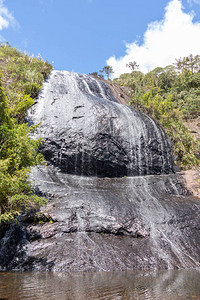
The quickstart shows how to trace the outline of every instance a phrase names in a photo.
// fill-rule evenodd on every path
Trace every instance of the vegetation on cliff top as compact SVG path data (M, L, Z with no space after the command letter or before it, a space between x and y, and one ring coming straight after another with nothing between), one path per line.
M132 68L132 72L121 75L120 78L113 80L122 86L129 86L131 93L131 99L129 104L143 112L151 116L162 124L174 144L174 151L177 158L177 163L183 168L190 168L199 165L200 161L200 140L195 138L190 132L187 127L187 122L200 116L200 55L193 56L191 55L182 59L178 59L174 65L171 65L164 68L157 68L145 74L137 70L138 65L135 63L127 65Z
M53 68L48 62L44 62L41 57L31 57L18 51L17 49L13 48L8 44L0 44L0 71L1 75L0 80L0 222L9 220L18 214L27 210L34 209L45 202L45 199L34 195L28 176L31 167L43 162L43 156L36 151L42 140L34 140L30 139L30 133L33 133L37 126L28 127L24 120L27 109L34 103L34 99L38 94L44 80Z

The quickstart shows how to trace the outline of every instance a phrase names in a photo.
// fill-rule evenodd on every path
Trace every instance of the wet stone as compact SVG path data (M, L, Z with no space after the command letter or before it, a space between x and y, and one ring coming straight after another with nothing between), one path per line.
M79 175L110 177L133 176L151 174L166 174L174 172L172 149L170 142L164 131L154 120L130 107L118 103L107 86L102 82L90 76L61 71L53 71L49 79L45 84L43 89L38 98L37 102L29 112L29 122L34 124L41 123L38 133L45 141L41 150L47 160L55 166L60 168L64 172Z
M28 271L63 271L67 272L82 271L103 271L139 269L143 270L154 269L189 268L200 267L200 203L198 199L189 195L179 174L174 174L173 157L170 141L162 129L151 118L117 102L105 84L89 76L60 71L53 71L40 94L37 102L29 112L28 121L33 124L41 123L36 136L44 138L44 143L40 150L45 156L48 165L33 168L30 176L36 191L49 199L48 204L40 210L45 215L44 222L30 222L30 216L20 216L18 222L0 227L0 269Z

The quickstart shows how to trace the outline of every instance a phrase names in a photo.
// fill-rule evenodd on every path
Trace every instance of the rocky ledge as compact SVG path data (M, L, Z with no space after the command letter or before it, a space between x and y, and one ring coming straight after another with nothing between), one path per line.
M198 199L188 195L181 179L178 175L167 175L138 177L110 178L83 177L61 173L56 167L48 167L34 168L32 176L38 180L37 188L49 198L49 203L40 213L37 219L27 215L19 225L15 224L1 231L0 254L0 267L8 269L48 271L104 271L134 269L192 268L200 266L199 258L200 250L200 203Z

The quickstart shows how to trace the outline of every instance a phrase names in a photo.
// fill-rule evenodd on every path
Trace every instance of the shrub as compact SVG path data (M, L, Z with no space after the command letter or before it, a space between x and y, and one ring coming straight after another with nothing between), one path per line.
M34 103L34 99L38 94L44 80L48 75L52 68L52 66L40 58L36 58L30 57L21 53L16 49L7 44L5 45L1 44L0 49L1 62L0 67L2 74L2 85L0 79L0 222L6 222L13 219L21 213L26 212L32 209L37 210L41 204L47 203L45 199L35 195L29 180L29 173L31 167L44 162L43 156L38 152L38 148L41 143L41 139L34 140L29 137L36 130L37 126L28 127L28 124L24 123L24 119L27 110Z

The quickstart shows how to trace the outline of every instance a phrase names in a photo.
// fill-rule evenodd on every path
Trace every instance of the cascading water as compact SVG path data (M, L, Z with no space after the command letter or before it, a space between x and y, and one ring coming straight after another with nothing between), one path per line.
M74 73L53 71L51 76L44 86L43 91L40 95L38 102L32 109L32 114L29 115L34 123L41 123L39 130L39 136L43 137L46 141L43 148L43 152L46 158L54 165L59 166L64 172L81 175L107 176L111 177L166 173L167 174L173 172L173 160L170 143L162 128L158 127L152 119L145 115L140 113L134 109L118 103L105 84L93 78L86 75L79 75ZM48 150L54 146L54 152Z
M82 271L170 268L184 268L199 267L200 239L200 201L188 196L181 178L174 173L172 148L169 140L162 128L149 117L129 107L118 103L105 83L90 76L61 71L53 71L44 86L35 104L29 112L29 122L35 124L40 123L36 137L42 137L44 141L41 151L47 160L47 165L33 168L31 178L37 190L49 199L48 205L41 210L52 222L41 224L30 224L24 219L24 226L21 230L26 230L23 240L16 242L14 255L5 261L9 246L6 234L2 239L4 247L0 247L0 266L10 269L14 268L26 270Z

